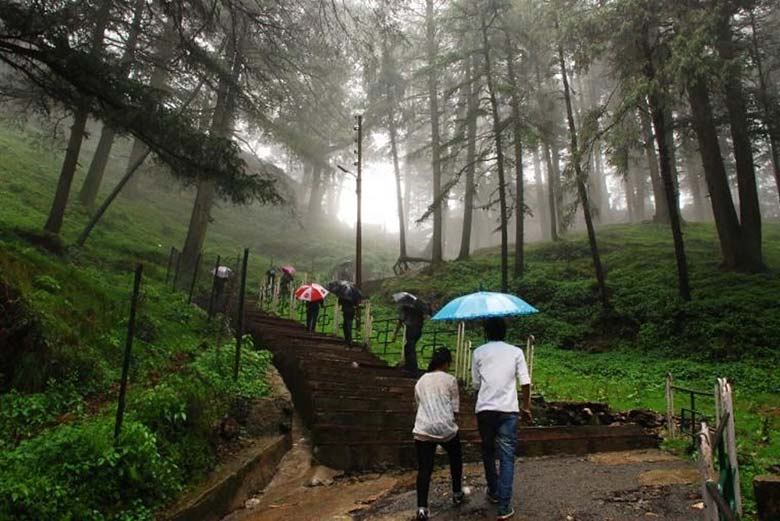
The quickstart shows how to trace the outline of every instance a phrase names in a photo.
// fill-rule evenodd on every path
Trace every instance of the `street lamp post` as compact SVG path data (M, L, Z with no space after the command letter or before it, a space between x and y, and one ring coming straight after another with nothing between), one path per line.
M357 169L356 182L357 210L356 235L355 272L355 283L358 288L361 288L362 282L362 115L356 115L357 122L355 129L357 132L357 158L356 165Z

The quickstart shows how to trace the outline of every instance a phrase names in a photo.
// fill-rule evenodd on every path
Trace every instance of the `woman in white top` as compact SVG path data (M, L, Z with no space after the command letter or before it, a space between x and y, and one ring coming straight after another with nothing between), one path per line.
M417 488L417 521L425 521L429 519L428 496L437 445L441 445L447 453L449 458L453 494L452 499L456 505L463 503L465 496L462 486L462 452L455 415L459 410L459 392L456 378L447 372L452 361L451 354L447 348L439 348L434 353L428 368L428 372L419 379L415 387L415 398L417 405L415 424L413 432L417 454L418 465Z

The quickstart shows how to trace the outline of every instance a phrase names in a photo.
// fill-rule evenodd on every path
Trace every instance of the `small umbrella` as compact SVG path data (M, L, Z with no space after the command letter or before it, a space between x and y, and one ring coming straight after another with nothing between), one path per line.
M226 266L220 266L214 270L210 272L218 278L229 278L232 274L232 269Z
M341 299L350 301L356 303L364 298L363 294L361 292L352 282L341 280L337 281L334 281L328 284L327 289L336 296Z
M393 295L394 302L403 308L404 307L411 308L425 314L431 314L431 308L429 304L418 297L408 292L400 292Z
M294 295L297 300L308 302L315 302L324 300L329 293L329 291L320 285L315 283L311 283L300 286L296 291Z
M395 293L392 297L395 303L401 306L414 306L419 299L414 295L410 293L406 292L401 292Z
M293 275L296 273L296 269L292 266L290 265L286 265L281 268L281 271L290 274L288 275Z
M447 303L431 320L465 320L495 317L526 315L538 313L538 310L521 299L513 295L502 293L480 291L454 299Z

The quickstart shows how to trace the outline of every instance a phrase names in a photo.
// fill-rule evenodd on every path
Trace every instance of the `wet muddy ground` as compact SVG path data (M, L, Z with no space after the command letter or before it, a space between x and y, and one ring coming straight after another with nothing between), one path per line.
M625 521L644 520L691 521L701 517L697 470L694 465L657 450L646 450L575 457L522 458L518 460L513 502L517 513L515 517L518 521ZM405 521L413 519L415 510L414 471L344 476L328 469L311 467L309 443L297 427L295 445L285 458L276 477L264 491L248 502L248 507L232 514L224 521L255 521L308 520ZM481 464L466 464L465 484L473 489L468 503L456 508L450 502L449 472L445 467L434 474L430 500L432 520L495 520L495 507L485 501ZM312 481L323 483L312 487Z
M518 460L513 501L517 520L584 521L627 521L655 519L673 521L688 521L699 518L698 471L691 464L672 457L659 450L602 454L588 457L555 457L522 459ZM440 470L435 479L430 500L432 519L442 520L470 520L495 519L495 507L486 502L481 465L468 465L466 471L466 485L471 486L473 491L469 503L455 508L450 502L450 488L448 475ZM378 520L391 521L412 519L416 498L415 491L409 491L388 496L354 517L361 521Z

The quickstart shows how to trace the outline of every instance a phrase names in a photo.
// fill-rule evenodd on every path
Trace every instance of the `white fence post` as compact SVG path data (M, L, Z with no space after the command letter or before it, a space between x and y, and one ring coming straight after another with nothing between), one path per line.
M534 360L535 354L535 338L532 334L527 339L526 354L525 352L527 368L528 366L529 377L533 383Z
M464 380L467 387L471 387L471 373L472 351L472 341L465 341L466 361L466 367L465 369L466 375Z
M464 326L464 322L459 322L457 326L456 342L455 365L455 375L457 380L463 380L463 368L464 364L463 353L464 337L463 339Z
M365 318L363 326L364 327L363 334L363 338L364 342L368 345L370 341L371 327L370 321L371 311L371 301L367 301L365 308Z
M340 307L337 299L334 306L334 328L333 332L337 337L338 333L340 316Z
M735 418L732 397L732 389L726 378L718 378L719 394L719 402L722 409L720 414L721 418L728 416L726 419L726 426L723 433L725 446L731 466L734 471L734 495L736 507L736 514L742 517L743 513L740 484L740 478L737 454L735 427Z
M273 288L272 305L272 312L275 314L277 311L278 304L280 292L280 280L275 280Z
M707 481L717 482L717 475L714 468L712 441L709 428L706 422L702 422L700 431L698 435L699 441L699 468L702 478L702 487L701 492L703 501L705 506L704 512L705 521L719 521L719 513L717 505L707 488Z

